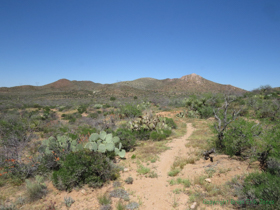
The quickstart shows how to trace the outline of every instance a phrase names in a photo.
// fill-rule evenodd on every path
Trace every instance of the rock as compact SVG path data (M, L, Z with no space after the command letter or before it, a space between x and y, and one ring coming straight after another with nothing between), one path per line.
M206 180L205 178L205 181L211 183L211 179L207 178Z
M240 170L242 168L238 167L236 167Z
M193 209L195 209L197 204L195 201L191 206L190 208Z
M81 192L84 196L85 195L87 194L85 190L83 189L82 188Z
M124 168L124 172L128 172L130 170L128 168Z

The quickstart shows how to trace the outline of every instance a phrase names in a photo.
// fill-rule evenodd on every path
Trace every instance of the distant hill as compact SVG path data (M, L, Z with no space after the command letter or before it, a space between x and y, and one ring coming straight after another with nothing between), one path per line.
M239 93L244 93L248 91L229 85L224 85L210 81L198 75L193 73L194 74L187 75L177 79L169 79L159 80L151 78L142 78L131 81L120 82L114 84L124 85L138 89L145 90L174 93L191 92L197 93L206 92L229 92L231 91Z
M225 85L213 82L193 73L194 74L187 75L180 78L159 80L152 78L142 78L131 81L127 81L119 82L111 84L105 84L95 83L91 81L78 81L74 80L72 81L65 79L61 79L55 82L46 85L40 86L30 86L32 85L17 86L9 88L4 87L0 88L0 93L30 93L28 94L37 93L65 92L74 91L90 91L93 93L97 93L97 92L109 95L123 95L127 96L140 95L147 93L157 93L177 95L181 94L190 93L195 93L212 92L216 93L221 92L228 92L243 93L248 92L240 88L229 85Z

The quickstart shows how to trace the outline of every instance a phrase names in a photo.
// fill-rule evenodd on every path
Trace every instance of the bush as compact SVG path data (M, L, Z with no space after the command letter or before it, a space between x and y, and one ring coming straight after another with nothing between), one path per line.
M247 206L249 207L254 207L258 209L276 209L274 208L280 206L280 177L264 172L265 173L260 173L256 172L258 173L252 173L250 174L245 178L243 187L242 192L242 197L241 199L251 203ZM246 203L242 205L246 207Z
M103 107L103 108L107 108L111 107L111 105L106 103Z
M82 114L82 113L86 112L88 105L80 105L82 106L78 107L78 110L77 108L78 113Z
M114 132L114 136L118 136L120 139L121 144L122 142L122 148L126 150L127 151L129 151L135 147L136 143L135 132L132 132L131 130L124 128L120 128L118 129Z
M258 136L259 132L261 131L261 127L258 127L256 123L254 122L250 122L240 118L229 124L224 136L222 144L224 147L223 149L225 153L231 156L236 155L241 156L245 155L248 156L248 152L253 152L249 149L256 145L255 141ZM216 142L217 144L220 142Z
M202 119L206 119L212 116L214 116L213 109L212 107L208 106L204 106L200 108L199 107L198 111L200 115L200 116Z
M102 104L95 104L94 107L95 109L99 109L103 107Z
M131 104L125 104L127 105L122 105L120 108L120 114L125 116L126 117L132 117L130 118L141 116L142 114L141 110L138 109L137 106L135 106Z
M134 134L136 139L143 140L147 140L151 137L150 136L151 131L142 129L141 129L137 131L133 131L133 135Z
M70 197L64 197L64 202L67 207L71 207L71 205L76 201Z
M97 129L96 128L92 128L88 126L79 126L77 132L78 134L85 135L89 135L93 133L96 133L97 131Z
M87 116L93 119L97 118L98 116L98 114L96 113L91 113Z
M269 158L267 162L267 172L268 172L279 177L280 177L280 160L275 158Z
M166 116L165 121L166 119L166 124L173 129L177 129L177 125L176 124L172 118L167 118Z
M135 202L132 202L126 205L126 209L130 210L137 209L138 209L139 205L139 204Z
M114 96L110 97L111 102L112 101L115 101L116 99L116 97L112 97Z
M150 138L153 140L157 140L157 141L165 139L169 136L170 136L170 135L172 131L167 129L166 130L162 129L163 130L153 131L150 133Z
M36 181L33 183L28 180L26 180L26 183L27 195L30 201L34 201L40 199L44 196L45 196L47 192L47 188L45 184L41 182L44 180L42 179L44 178L40 176L36 176Z
M114 190L110 192L110 197L120 198L125 200L126 201L130 200L129 199L129 195L128 192L123 189L119 188L118 189L114 189Z
M118 176L118 171L114 167L109 161L104 154L99 153L91 152L87 150L83 150L77 152L68 154L62 164L62 167L57 171L53 172L52 180L55 187L60 190L69 190L71 191L73 187L77 186L81 186L85 184L88 184L93 187L101 187L105 182Z
M133 178L131 177L129 177L124 181L128 184L132 184L133 182Z

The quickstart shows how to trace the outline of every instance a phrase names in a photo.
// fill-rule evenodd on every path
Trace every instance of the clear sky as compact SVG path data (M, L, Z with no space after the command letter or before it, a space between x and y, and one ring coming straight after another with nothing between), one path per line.
M0 0L0 87L9 87L21 85L44 85L63 78L71 80L88 80L99 83L113 83L147 77L159 79L178 78L188 74L195 73L209 80L223 84L230 84L248 90L269 84L273 87L280 87L280 0L274 0Z

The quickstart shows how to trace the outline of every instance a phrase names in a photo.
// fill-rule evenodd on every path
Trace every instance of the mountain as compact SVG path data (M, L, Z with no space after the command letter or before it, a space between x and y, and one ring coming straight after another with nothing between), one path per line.
M0 93L24 93L28 94L37 93L65 92L74 91L90 91L94 93L100 93L108 95L122 95L126 96L141 95L148 93L156 93L177 95L189 93L218 92L227 92L244 93L248 91L229 85L225 85L213 82L193 73L193 74L183 76L180 78L159 80L152 78L142 78L131 81L127 81L119 82L111 84L105 84L95 83L91 81L78 81L74 80L72 81L65 79L61 79L55 82L46 85L40 86L33 86L29 85L19 86L8 88L4 87L0 88Z
M151 78L142 78L131 81L120 82L114 84L124 85L138 89L149 91L168 92L176 93L191 92L197 93L200 92L229 92L231 91L239 93L244 93L248 91L229 85L224 85L213 82L193 73L193 74L182 76L181 78L169 79L159 80Z

